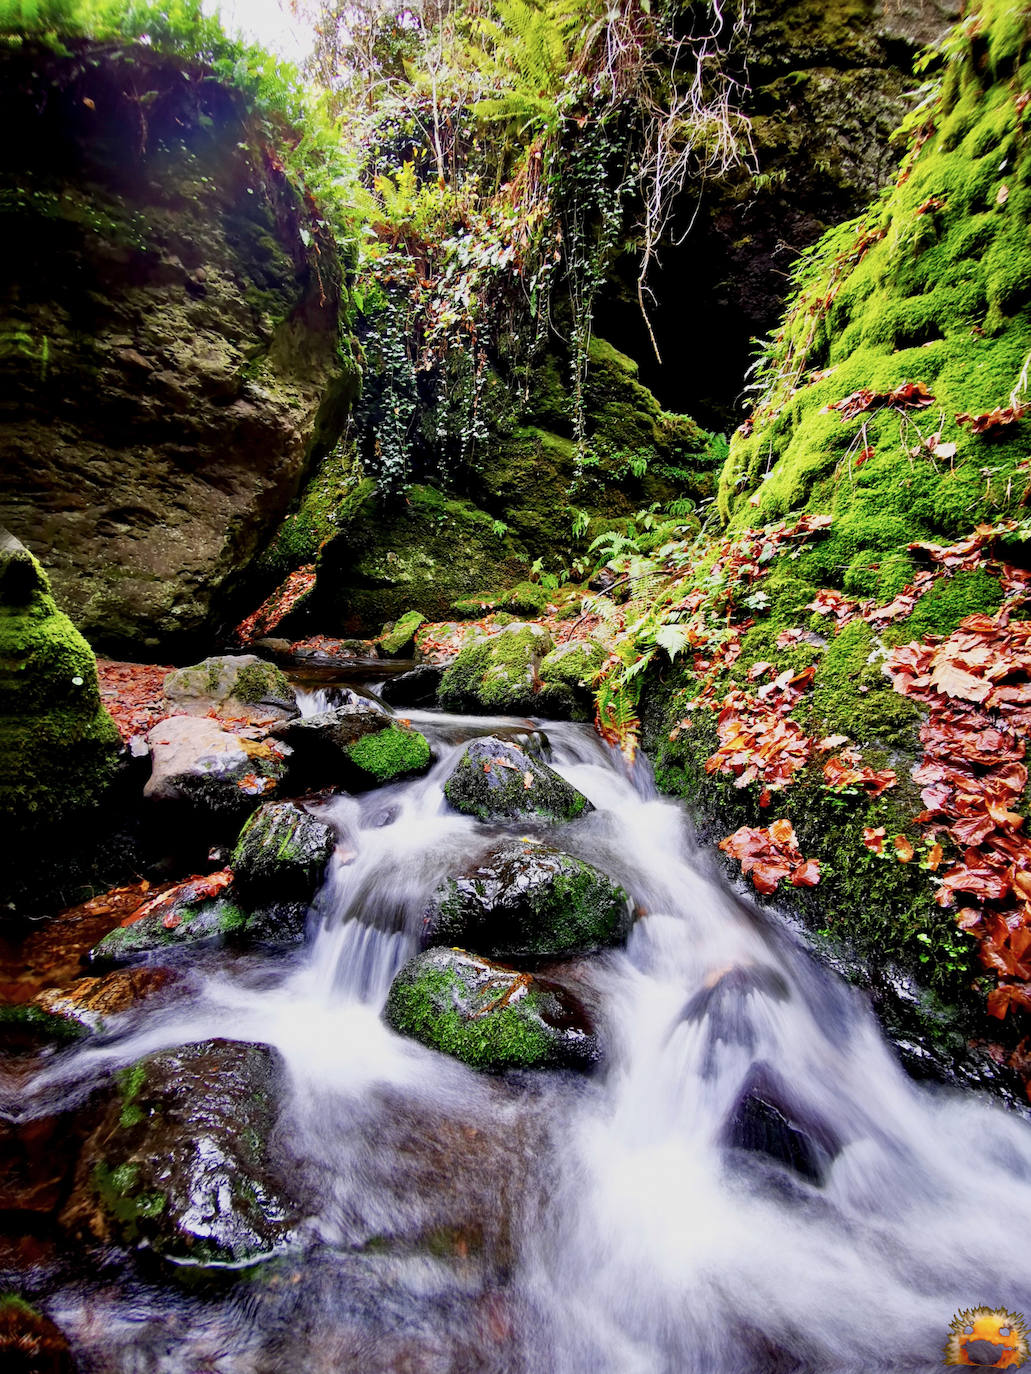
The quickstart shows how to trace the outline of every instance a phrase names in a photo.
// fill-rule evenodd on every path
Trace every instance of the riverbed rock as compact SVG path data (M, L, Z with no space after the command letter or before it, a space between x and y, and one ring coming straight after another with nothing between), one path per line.
M550 633L537 623L517 622L490 636L477 636L461 650L444 674L438 694L438 703L444 710L543 715L568 715L573 696L564 686L544 684L540 675L540 663L554 648Z
M572 995L556 985L513 970L460 949L433 948L415 957L399 971L392 984L383 1016L395 1030L483 1070L498 1071L513 1068L589 1068L599 1057L598 1043L583 1008Z
M74 1374L77 1368L67 1338L53 1321L24 1299L13 1293L0 1295L0 1363L8 1374Z
M241 833L232 857L235 885L243 895L265 899L271 897L307 900L314 894L335 847L336 837L332 828L309 814L295 802L265 804L249 819Z
M87 1032L103 1030L109 1019L135 1006L172 982L174 976L168 970L154 967L136 967L116 970L103 976L78 979L67 987L47 989L37 995L32 1004Z
M357 790L369 788L397 781L423 773L429 768L433 754L425 736L413 729L392 724L376 733L365 735L345 750L348 766L347 778L350 786Z
M423 664L397 676L385 679L378 688L380 698L390 706L413 707L431 707L436 703L437 693L445 670L442 665Z
M224 1039L215 1039L159 1051L120 1071L105 1116L84 1145L70 1199L62 1214L62 1224L76 1235L155 1253L176 1265L204 1266L245 1265L285 1249L293 1234L293 1209L271 1167L268 1142L275 1121L280 1059L268 1046Z
M206 717L179 716L160 721L147 735L153 769L143 795L157 801L182 803L194 810L221 818L242 818L259 803L260 798L276 791L287 774L290 747L281 741L257 742L223 728L217 721Z
M195 901L187 896L174 905L143 916L126 926L117 927L104 936L88 953L87 960L92 966L100 968L160 956L177 947L201 944L216 944L243 932L248 922L248 914L231 895Z
M290 773L293 785L305 788L342 783L349 766L348 748L365 736L383 731L390 719L358 697L331 709L274 726L270 732L272 738L284 741L292 751Z
M280 668L251 654L212 656L195 665L176 670L166 676L163 686L164 696L176 708L191 714L206 715L211 712L228 719L287 719L298 715L295 692Z
M4 127L22 131L6 154L2 236L10 248L0 269L0 327L8 385L2 407L8 442L0 472L0 505L8 523L44 561L71 619L93 642L124 656L202 642L234 608L248 567L286 510L312 460L333 448L359 377L341 323L340 265L331 233L309 210L303 189L264 151L251 100L237 84L223 84L198 53L189 59L135 43L128 81L124 46L78 39L73 47L28 42L5 49L5 78L0 96Z
M515 960L557 958L585 954L626 941L632 922L632 905L626 893L592 865L535 840L512 840L501 845L458 876L447 879L436 892L424 916L423 942L435 945L460 945L494 958Z
M415 653L415 637L425 618L417 611L408 611L395 622L385 627L380 639L379 647L382 654L389 658L413 657Z
M97 807L112 782L121 745L117 729L101 703L95 659L88 644L58 608L40 564L16 538L0 528L0 819L7 842Z
M841 1142L830 1129L794 1100L794 1096L765 1065L757 1065L749 1076L722 1133L721 1142L728 1149L764 1156L809 1182L820 1186L824 1182L829 1168L841 1148Z
M470 743L443 788L447 801L457 810L485 821L509 819L569 821L594 809L588 799L552 769L517 744L488 735Z

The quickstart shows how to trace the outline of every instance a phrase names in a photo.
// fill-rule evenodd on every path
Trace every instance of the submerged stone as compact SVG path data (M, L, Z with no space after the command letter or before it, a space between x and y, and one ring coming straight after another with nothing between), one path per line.
M102 1030L108 1019L129 1009L167 985L174 977L167 969L137 967L117 970L103 976L78 979L68 987L47 989L34 999L34 1005L88 1032Z
M825 1181L828 1169L841 1148L840 1142L830 1130L795 1103L785 1087L763 1066L759 1066L750 1076L722 1133L721 1142L725 1147L763 1156L778 1163L807 1181L820 1186Z
M207 714L210 710L229 718L249 717L286 719L295 716L298 710L294 691L280 668L253 655L224 655L209 657L198 664L168 673L162 687L168 701L190 713Z
M632 922L632 907L626 893L596 868L581 860L531 839L505 842L459 876L450 878L439 888L425 914L424 943L458 945L501 959L554 958L583 954L626 941Z
M489 736L471 742L443 787L447 802L457 810L486 821L501 819L541 819L567 822L594 809L587 798L552 769L515 743Z
M383 1016L395 1030L481 1070L498 1071L514 1068L589 1068L599 1057L598 1043L583 1009L573 996L558 986L499 965L463 950L435 948L415 957L395 976Z
M205 1266L244 1265L281 1251L293 1237L293 1209L270 1165L268 1141L275 1119L279 1056L267 1046L216 1038L153 1053L117 1074L117 1090L103 1118L84 1146L71 1196L60 1218L67 1229L100 1242L151 1251L175 1264Z
M235 884L245 896L267 900L272 897L307 901L314 894L335 847L336 837L332 828L309 814L295 802L265 804L248 820L241 833L232 856Z

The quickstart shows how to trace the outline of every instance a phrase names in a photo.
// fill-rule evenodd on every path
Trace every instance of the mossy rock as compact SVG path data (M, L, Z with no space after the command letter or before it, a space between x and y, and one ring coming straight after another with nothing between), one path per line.
M177 706L206 713L211 709L230 717L240 713L240 708L256 708L256 713L268 717L291 717L297 714L296 696L292 687L280 668L253 655L222 655L210 657L195 665L173 671L166 676L163 686L165 697Z
M423 773L428 769L432 760L432 752L428 741L420 732L396 725L391 725L375 734L367 734L346 748L345 752L351 772L350 780L351 786L367 788L394 782Z
M281 785L287 775L290 746L255 741L222 728L215 719L188 715L168 718L149 730L147 738L151 751L152 773L144 789L144 796L163 803L173 803L196 816L217 823L236 823L237 829L243 818Z
M444 786L444 794L449 804L457 810L485 821L512 819L561 822L576 819L594 809L586 797L547 765L515 743L490 736L470 742Z
M335 848L336 836L331 827L317 820L294 802L268 803L252 815L241 832L231 859L236 884L242 893L266 899L270 897L306 902L314 894Z
M425 622L425 618L417 611L408 611L392 625L384 628L379 644L382 653L388 657L401 657L407 649L409 658L415 653L415 637L421 625Z
M313 715L299 718L274 726L270 732L273 737L284 741L292 751L290 762L291 786L299 789L344 783L350 776L349 748L367 735L382 732L388 718L380 711L367 704L357 702Z
M573 705L569 713L573 719L588 720L593 717L594 700L591 686L607 656L607 650L594 640L577 640L557 646L541 660L539 672L546 689L553 695L558 692L568 693Z
M419 955L402 968L393 981L384 1013L385 1020L399 1033L456 1058L476 1069L497 1072L509 1069L590 1068L600 1056L597 1041L584 1012L574 998L558 986L511 970L463 950L434 948Z
M99 807L114 778L121 746L118 730L101 704L95 659L88 644L56 605L40 563L12 536L0 529L0 818L8 839L44 828L50 831L61 822Z
M102 938L88 953L89 964L100 968L163 956L175 948L206 943L217 944L245 930L248 919L247 911L232 897L221 896L196 903L188 901L143 917L129 925L117 927Z
M559 958L590 953L626 941L632 922L632 907L626 893L596 868L573 856L534 840L515 840L497 847L478 863L442 883L424 915L424 944L460 945L493 958L508 960Z
M543 626L533 623L517 622L490 636L478 637L464 647L446 670L438 692L438 704L445 710L569 717L576 706L572 691L562 684L546 684L541 679L539 666L553 647L551 637Z
M86 1034L86 1029L72 1017L31 1004L0 1004L0 1049L15 1053L34 1050L40 1047L72 1043Z
M72 1194L61 1216L64 1227L79 1237L154 1253L174 1265L201 1269L245 1266L284 1250L293 1238L295 1212L271 1166L268 1145L274 1123L281 1065L277 1055L267 1046L217 1039L159 1051L118 1072L109 1107L82 1151Z

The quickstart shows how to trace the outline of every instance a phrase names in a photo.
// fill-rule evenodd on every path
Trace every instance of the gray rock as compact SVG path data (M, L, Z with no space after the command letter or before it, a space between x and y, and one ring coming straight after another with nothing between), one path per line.
M232 862L237 888L246 896L308 901L316 890L335 847L336 837L331 827L317 820L294 802L265 804L249 819L241 833L233 854Z
M470 743L444 786L445 797L455 809L485 821L501 819L539 819L567 822L594 809L587 798L548 766L516 744L489 735Z
M155 800L180 802L213 815L241 819L259 803L260 798L276 791L287 774L290 747L280 740L260 744L226 730L217 721L206 717L180 716L165 719L151 729L146 738L151 752L152 772L143 794Z
M425 664L383 681L379 688L379 695L383 701L393 706L412 707L431 707L436 703L437 692L445 670L443 666Z
M232 719L290 719L298 714L295 692L280 669L252 654L212 656L195 665L176 670L166 676L163 686L165 698L177 708L203 716L212 711Z
M441 885L424 915L424 944L460 945L496 959L542 959L584 954L626 941L632 922L632 907L626 893L596 868L572 856L533 840L513 840L496 847L479 863Z

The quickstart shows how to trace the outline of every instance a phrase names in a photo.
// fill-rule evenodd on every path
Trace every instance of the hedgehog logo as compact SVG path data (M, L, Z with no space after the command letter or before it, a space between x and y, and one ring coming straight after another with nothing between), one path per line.
M1017 1369L1024 1365L1029 1353L1029 1337L1023 1316L1000 1309L979 1306L961 1311L953 1318L944 1354L944 1365L974 1367L990 1369Z

